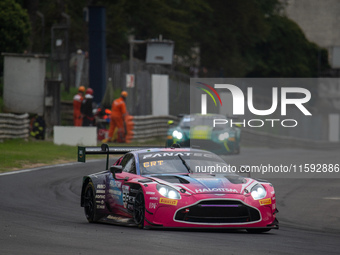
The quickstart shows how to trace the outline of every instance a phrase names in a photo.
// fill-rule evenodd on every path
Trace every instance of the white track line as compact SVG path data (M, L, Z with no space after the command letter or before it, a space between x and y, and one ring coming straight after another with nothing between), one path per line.
M43 166L35 168L20 170L15 170L10 172L0 173L0 176L9 175L24 173L29 172L45 169L48 169L53 167L66 166L75 164L78 162L74 162L72 163L68 163L53 165Z
M83 164L79 162L70 162L72 163L68 163L52 165L43 166L35 168L19 170L16 170L8 172L0 173L0 176L10 175L24 173L31 172L39 170L47 169L55 167L59 167L68 166L76 164ZM86 162L90 162L99 161L103 159L97 159L99 160L94 159L96 160L89 160Z

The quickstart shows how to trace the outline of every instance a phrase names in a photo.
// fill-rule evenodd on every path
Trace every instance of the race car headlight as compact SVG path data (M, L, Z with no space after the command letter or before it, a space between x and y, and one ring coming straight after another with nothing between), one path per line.
M173 130L172 136L176 138L176 139L180 139L179 140L183 138L183 134L180 132L176 130L174 132Z
M181 198L180 193L176 190L170 187L163 185L159 185L158 183L157 188L158 192L163 196L171 199L179 199Z
M251 194L254 200L256 200L264 198L266 196L266 192L265 188L261 185L260 184L256 184L251 190Z
M227 132L220 134L218 137L219 140L222 141L229 138L229 133Z

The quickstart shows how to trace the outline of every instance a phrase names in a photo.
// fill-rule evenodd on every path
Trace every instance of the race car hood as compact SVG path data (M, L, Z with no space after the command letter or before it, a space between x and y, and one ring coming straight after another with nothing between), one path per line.
M241 194L246 186L250 184L251 180L237 175L221 175L199 174L194 173L187 175L162 175L152 176L151 178L160 183L170 186L178 188L183 188L192 194L202 194L206 193L223 194L228 193L237 194Z
M212 137L212 130L213 128L209 126L205 126L202 125L198 126L191 127L191 139L211 139Z

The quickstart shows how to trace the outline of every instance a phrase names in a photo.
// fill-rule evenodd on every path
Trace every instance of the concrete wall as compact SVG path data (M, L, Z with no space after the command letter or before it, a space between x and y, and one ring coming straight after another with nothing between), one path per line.
M4 107L5 111L15 113L35 113L41 115L43 114L44 106L44 92L45 70L46 62L45 60L46 56L36 55L3 53L4 57Z
M62 144L74 146L78 145L87 146L97 146L97 128L95 127L81 127L59 126L54 126L54 144L60 145Z
M330 49L334 46L340 46L340 0L288 0L287 2L288 4L286 8L286 14L289 18L293 20L301 27L304 32L306 36L310 41L314 42L320 46Z
M163 115L169 115L169 76L167 75L152 75L152 115L156 116Z

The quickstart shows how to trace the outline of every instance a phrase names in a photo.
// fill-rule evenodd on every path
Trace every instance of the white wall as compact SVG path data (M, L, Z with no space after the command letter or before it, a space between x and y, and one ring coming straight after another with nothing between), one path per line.
M169 79L168 75L152 75L152 115L156 116L165 115L169 115Z
M54 144L61 145L61 144L74 146L78 145L87 146L97 146L97 128L95 127L83 127L61 126L54 126Z
M329 117L329 141L334 142L339 142L340 138L340 115L338 114L330 114Z
M4 94L4 107L6 111L14 113L35 113L41 115L43 114L44 106L44 93L45 71L46 62L44 56L34 55L16 54L4 53Z

